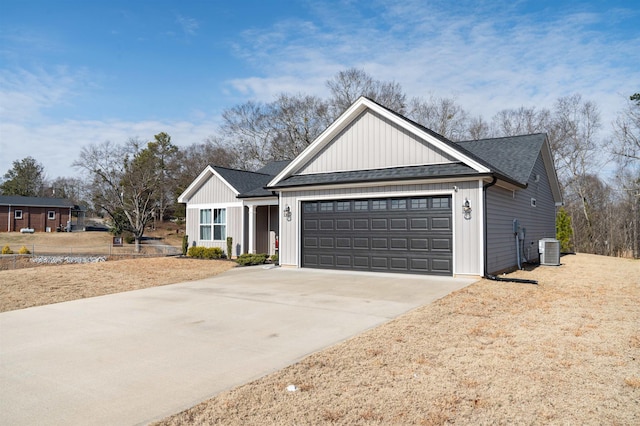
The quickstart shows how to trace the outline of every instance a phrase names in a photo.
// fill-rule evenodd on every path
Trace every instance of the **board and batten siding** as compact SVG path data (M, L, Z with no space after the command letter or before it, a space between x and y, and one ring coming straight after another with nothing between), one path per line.
M543 238L555 238L555 217L556 211L555 204L541 154L537 158L526 189L511 191L497 186L493 186L487 189L487 253L488 273L495 273L511 269L517 268L516 242L513 230L513 220L518 219L521 228L526 228L524 247L524 255L528 260L535 261L539 260L538 249L538 241ZM531 204L531 199L535 199L535 208Z
M203 240L199 240L199 213L201 209L212 208L226 208L226 216L227 220L226 227L226 235L233 238L234 254L239 250L243 250L243 247L236 247L242 242L243 234L242 213L243 207L238 206L228 207L218 204L208 206L203 204L196 207L188 207L186 211L186 232L189 242L189 246L216 247L220 247L226 254L227 248L226 243L226 239L221 241Z
M368 109L359 116L329 143L301 170L296 174L306 174L373 169L418 165L448 163L455 161L440 150L401 127L372 111Z
M299 191L282 191L280 201L280 206L290 205L292 210L291 220L284 219L280 221L280 264L300 267L300 229L301 201L350 199L362 197L374 197L452 195L452 208L454 243L453 251L454 261L454 275L481 275L483 266L481 224L482 215L480 213L482 186L480 181L459 182L428 184L416 184L377 186L353 188L326 189ZM473 208L471 220L464 220L462 212L462 205L467 198ZM453 189L457 186L457 192Z
M242 227L242 207L239 206L240 201L236 198L236 193L224 182L217 176L212 174L188 200L186 212L186 230L189 240L189 246L219 247L226 252L226 241L201 241L199 238L199 213L200 209L211 208L226 208L227 229L226 227L227 236L233 237L234 242L234 246L242 241L243 236ZM211 202L215 199L215 203Z

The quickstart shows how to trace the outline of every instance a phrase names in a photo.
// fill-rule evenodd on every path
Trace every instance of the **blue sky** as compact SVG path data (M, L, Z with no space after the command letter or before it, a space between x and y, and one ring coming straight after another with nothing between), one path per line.
M0 5L0 175L10 169L12 161L31 155L44 165L48 178L79 175L71 166L82 146L107 140L120 143L134 137L151 141L158 132L166 131L178 147L198 143L216 133L222 110L250 100L271 101L281 92L327 96L326 81L338 72L351 67L361 68L376 79L398 81L409 96L452 96L467 110L488 120L498 110L523 106L551 107L556 98L578 92L599 105L604 125L602 138L609 134L610 124L630 94L640 91L640 7L636 1L404 1L288 1L48 0L4 0Z

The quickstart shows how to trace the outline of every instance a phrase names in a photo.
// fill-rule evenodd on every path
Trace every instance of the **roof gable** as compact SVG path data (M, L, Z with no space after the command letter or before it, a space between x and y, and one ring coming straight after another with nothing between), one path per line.
M347 132L363 117L373 117L388 129L393 129L408 136L406 142L422 149L429 148L434 154L431 164L442 162L460 162L480 173L489 172L489 168L484 164L445 138L419 125L365 97L361 97L335 121L326 130L280 173L268 185L277 187L279 182L295 174L347 171L344 169L327 167L323 168L314 168L310 166L314 159L319 158L330 150L329 146ZM411 166L419 164L393 164L387 157L383 166L371 167L370 163L363 162L359 169L364 170L374 168ZM352 152L348 159L352 161L360 155L367 155L367 146L361 146L361 152ZM366 141L367 137L363 135L362 139ZM423 165L429 161L422 161Z
M521 184L526 184L531 174L537 158L547 136L543 134L534 134L532 135L515 136L471 141L458 142L457 144L483 160L515 181Z
M373 110L367 108L356 117L312 158L295 174L326 173L359 170L368 170L386 168L449 163L456 162L456 159L431 143L421 138Z

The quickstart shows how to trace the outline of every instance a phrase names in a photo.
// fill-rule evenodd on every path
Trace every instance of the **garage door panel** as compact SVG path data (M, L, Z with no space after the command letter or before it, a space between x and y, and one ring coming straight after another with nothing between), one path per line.
M355 237L353 240L354 248L357 249L363 249L368 250L370 249L369 238Z
M319 248L324 249L329 249L334 248L334 245L335 239L331 237L324 237L319 239Z
M355 255L357 256L353 256L353 264L355 268L364 269L370 269L370 264L369 257L367 256L359 256Z
M452 275L452 222L449 197L435 197L399 197L389 198L327 201L303 203L302 214L302 243L301 266L323 268Z
M405 258L400 258L392 257L390 260L390 269L394 270L395 271L408 271L409 259Z
M451 220L450 218L440 217L434 217L436 218L432 218L431 229L436 230L451 230Z
M367 219L354 219L353 222L353 229L356 230L369 230L369 220Z
M350 249L351 247L351 238L337 237L336 240L336 248L343 249Z
M438 238L433 238L431 241L432 250L435 251L451 251L451 241L450 239Z
M371 240L371 248L375 250L383 249L387 249L388 247L388 242L387 238L378 238L372 237Z
M411 230L418 230L416 231L423 230L427 230L428 228L428 219L426 218L411 218L410 220L411 226Z
M393 250L401 250L406 251L408 248L408 239L406 238L391 238L390 241L390 248Z
M351 220L349 219L336 219L336 230L351 230Z
M319 223L319 229L323 231L330 231L334 229L334 223L333 219L328 219L330 220L320 220Z
M318 220L305 219L303 223L304 228L302 228L306 231L310 231L319 229L318 228Z
M394 231L402 231L407 230L408 226L408 220L405 218L400 218L396 219L392 218L390 221L390 229Z
M411 241L411 249L414 250L428 250L429 246L429 239L427 238L412 238Z
M378 231L383 230L387 230L388 228L388 222L386 218L374 218L372 219L371 220L371 230Z
M371 265L372 269L382 269L387 270L388 268L388 259L385 257L372 256L371 259Z

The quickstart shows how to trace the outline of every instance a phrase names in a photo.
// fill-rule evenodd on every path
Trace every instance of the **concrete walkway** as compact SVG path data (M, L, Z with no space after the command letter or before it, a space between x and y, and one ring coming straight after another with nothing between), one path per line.
M190 407L222 391L242 384L294 363L309 354L339 342L472 283L474 279L460 279L276 268L253 267L235 269L209 279L8 312L0 313L0 425L124 425L145 424Z

